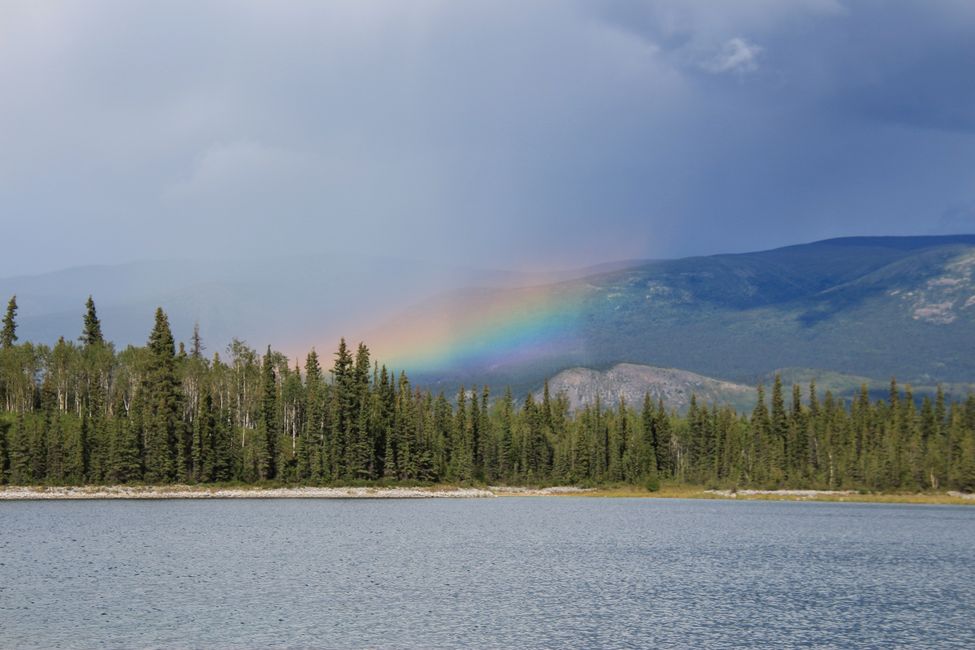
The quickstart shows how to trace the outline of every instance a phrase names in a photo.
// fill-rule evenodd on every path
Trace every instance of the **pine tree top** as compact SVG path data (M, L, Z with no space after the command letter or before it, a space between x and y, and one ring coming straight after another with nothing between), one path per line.
M79 339L82 344L86 346L96 345L104 342L100 321L97 315L95 304L91 295L89 295L86 304L86 311L83 320L83 332Z
M202 358L202 353L205 349L205 347L202 343L202 339L200 335L199 323L195 322L191 342L191 358L198 359Z
M18 307L16 299L16 294L9 299L3 322L2 330L0 330L0 347L7 348L12 347L18 338L16 334L17 323L16 322L16 314Z
M148 341L148 347L154 355L161 356L175 357L175 343L166 313L160 307L156 309L155 318L155 323Z

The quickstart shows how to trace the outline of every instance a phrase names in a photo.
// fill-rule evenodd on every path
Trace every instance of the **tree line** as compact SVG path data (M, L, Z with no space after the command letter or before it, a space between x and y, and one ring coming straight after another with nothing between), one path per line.
M749 415L718 404L703 404L694 396L683 415L646 395L641 404L597 402L573 412L565 395L543 390L516 400L510 389L493 396L487 387L461 388L455 395L433 394L373 361L364 343L351 350L342 339L327 371L313 349L300 366L268 347L263 355L235 338L224 352L207 356L197 327L187 343L176 343L165 312L158 308L146 345L118 350L104 338L94 302L88 297L77 341L61 338L54 347L17 341L16 296L8 304L0 333L0 481L7 484L66 484L264 482L317 485L383 481L528 484L643 484L652 488L664 481L724 487L777 487L975 490L975 395L962 402L948 401L943 392L919 400L892 379L888 399L872 400L865 387L850 401L811 385L791 387L791 395L777 376L769 394L759 385L757 405Z

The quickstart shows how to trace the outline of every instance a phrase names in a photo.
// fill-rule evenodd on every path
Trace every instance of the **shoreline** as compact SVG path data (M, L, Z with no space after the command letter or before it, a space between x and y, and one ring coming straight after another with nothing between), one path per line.
M745 489L734 491L688 486L673 486L650 492L634 487L583 488L571 486L557 486L542 488L510 486L462 487L452 486L406 487L214 487L183 485L153 486L121 486L77 486L73 487L11 486L0 487L0 501L61 500L268 499L429 499L433 498L476 499L511 497L554 497L571 496L593 498L668 498L734 500L795 501L975 505L975 495L952 491L932 493L864 493L848 490L819 490L797 489L769 490Z
M222 488L181 485L164 486L91 486L69 487L0 487L0 500L151 500L174 499L298 499L302 498L323 499L405 499L428 498L494 498L495 494L487 490L476 488L417 488L395 487L391 488L351 487Z

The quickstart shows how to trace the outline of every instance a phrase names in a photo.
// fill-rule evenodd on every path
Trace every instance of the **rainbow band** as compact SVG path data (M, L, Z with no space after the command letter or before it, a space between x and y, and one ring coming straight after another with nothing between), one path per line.
M555 355L581 346L580 317L584 291L567 285L551 287L535 287L517 290L477 290L460 295L438 306L432 306L393 325L379 338L374 347L378 357L384 359L389 365L412 372L424 373L438 370L477 367L489 370Z

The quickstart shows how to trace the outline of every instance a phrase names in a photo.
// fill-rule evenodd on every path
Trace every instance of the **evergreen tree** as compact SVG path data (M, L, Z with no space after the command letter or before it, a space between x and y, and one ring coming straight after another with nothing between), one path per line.
M31 483L33 479L31 457L32 453L30 437L26 427L25 415L21 412L17 417L9 441L9 482L14 485L25 485Z
M458 393L455 418L451 445L452 455L451 459L453 468L452 475L455 479L463 481L472 480L474 472L471 441L470 422L468 415L468 407L467 392L464 386L461 386Z
M127 483L140 480L142 475L139 433L139 428L132 418L117 417L115 421L112 433L113 437L112 454L110 473L111 481L119 483Z
M778 483L784 477L785 461L788 457L787 443L789 430L788 417L786 413L781 376L777 373L774 378L771 402L771 424L769 446L769 464L768 469L770 477Z
M275 478L277 474L276 459L276 447L279 430L278 419L277 381L273 361L273 356L269 345L263 361L262 374L262 384L263 388L258 432L255 451L258 476L260 480L270 480Z
M5 484L8 482L10 466L9 445L9 438L8 440L10 426L8 422L0 418L0 484Z
M16 299L16 294L9 299L5 315L2 322L2 329L0 329L0 348L8 349L12 347L17 340L16 329L17 329L16 314L18 307Z
M142 413L145 478L148 482L164 483L174 481L177 475L178 446L183 430L181 415L182 402L176 368L175 344L166 314L160 307L156 309L155 324L148 341L148 356L142 389L143 400Z
M35 420L29 434L28 442L30 450L30 474L35 482L43 482L47 475L47 463L49 455L48 430L50 423L50 413L41 421ZM84 482L84 476L79 482Z
M352 437L351 443L350 476L359 479L368 479L373 477L374 457L375 447L372 424L375 420L370 390L370 372L371 364L368 348L360 342L357 349L353 371L353 395L350 419Z
M83 321L83 331L79 341L86 347L104 343L100 322L97 315L95 304L90 294L86 303L86 311Z
M971 493L975 491L975 430L971 427L959 427L960 431L958 435L960 442L954 472L953 481L955 488Z
M355 392L353 372L353 360L343 337L339 345L332 371L332 378L330 411L331 431L329 455L331 466L330 476L337 479L349 479L348 451L350 432L355 421Z
M764 387L760 384L757 389L757 401L752 413L750 423L752 434L749 445L748 461L745 466L745 482L760 484L767 480L768 473L767 468L772 459L768 450L771 424L768 408L766 401Z
M47 437L46 480L49 484L65 484L65 473L64 462L65 458L64 449L65 440L62 417L58 415L51 415L50 430Z
M656 475L659 466L658 457L659 440L658 437L658 429L656 421L656 411L650 396L649 392L645 393L641 413L641 419L643 438L643 453L641 461L641 465L648 471Z
M90 434L89 420L85 416L81 421L80 426L70 428L66 433L64 453L65 458L64 465L65 480L72 484L80 484L85 482L88 474Z
M209 390L205 390L197 416L194 421L192 460L193 472L193 479L197 482L205 482L214 480L214 455L217 435L216 430L217 426L212 397Z
M194 359L202 359L204 350L206 349L202 342L202 339L200 333L199 324L197 321L194 325L191 341L191 349L190 356Z
M314 349L307 355L305 366L306 415L304 420L298 456L298 470L299 478L321 480L323 469L324 436L325 402L321 368L318 355Z
M380 461L382 478L392 479L397 476L395 438L393 431L394 413L396 404L395 389L385 364L380 372L377 390L377 424L378 434L376 442L377 453L381 453Z

